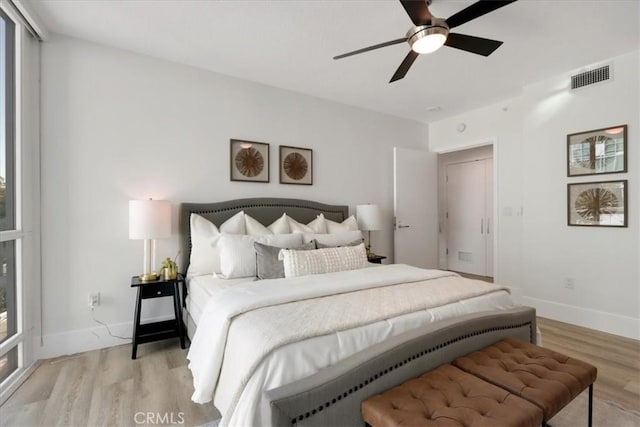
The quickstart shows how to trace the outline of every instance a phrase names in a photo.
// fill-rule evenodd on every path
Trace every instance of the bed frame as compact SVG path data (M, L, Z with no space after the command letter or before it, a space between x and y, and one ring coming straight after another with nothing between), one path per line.
M401 334L343 360L307 378L264 392L272 408L272 420L263 420L263 425L316 427L337 426L364 426L360 409L361 401L394 387L459 357L478 350L509 337L536 344L536 317L534 308L522 307L512 310L483 312L437 322Z
M307 378L264 392L272 408L272 419L263 421L263 425L284 426L363 426L360 410L361 402L373 395L377 394L468 353L478 350L508 337L536 343L536 323L535 310L526 306L511 310L481 312L443 321L439 321L399 335L347 358ZM211 203L183 203L180 208L180 235L183 258L183 273L187 271L191 250L190 227L190 214L195 213L208 219L218 226L241 210L265 225L272 223L285 212L299 222L308 223L321 213L328 219L341 222L348 217L349 209L344 205L331 205L305 200L273 198L250 198ZM191 317L185 310L185 316L190 338L196 328Z

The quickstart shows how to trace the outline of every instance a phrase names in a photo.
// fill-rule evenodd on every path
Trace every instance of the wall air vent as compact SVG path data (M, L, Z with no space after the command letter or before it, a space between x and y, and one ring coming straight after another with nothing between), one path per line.
M610 65L606 65L593 69L571 76L571 89L573 90L598 83L604 82L609 80L612 78Z

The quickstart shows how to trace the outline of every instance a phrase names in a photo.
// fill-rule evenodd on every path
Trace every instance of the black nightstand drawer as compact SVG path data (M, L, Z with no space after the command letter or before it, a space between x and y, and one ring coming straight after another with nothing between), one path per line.
M160 284L153 284L153 286L149 286L141 285L141 295L142 299L153 298L167 296L174 296L174 283L162 283Z

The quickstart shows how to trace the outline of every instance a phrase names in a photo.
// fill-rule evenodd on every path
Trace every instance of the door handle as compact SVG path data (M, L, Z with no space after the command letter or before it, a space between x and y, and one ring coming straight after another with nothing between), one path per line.
M398 225L399 230L401 228L410 228L410 226L408 225Z
M481 234L484 234L484 218L481 218L481 226L480 228Z
M487 235L490 234L490 218L487 218L487 222L486 231Z

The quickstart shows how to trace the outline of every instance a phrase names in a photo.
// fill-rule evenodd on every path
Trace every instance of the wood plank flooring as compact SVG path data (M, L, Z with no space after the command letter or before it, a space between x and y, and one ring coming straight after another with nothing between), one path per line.
M181 416L185 426L197 426L217 419L219 415L211 404L199 405L189 400L193 390L191 374L187 367L186 350L180 349L176 339L139 346L137 361L130 359L131 345L125 345L43 361L31 376L0 408L0 426L123 426L180 424ZM598 377L594 389L595 397L616 402L629 409L640 410L640 342L546 319L539 318L539 324L546 347L591 363L598 368ZM148 413L155 417L151 422L145 422Z
M220 418L212 404L198 405L190 400L193 389L191 374L187 367L186 350L180 349L178 340L161 341L138 346L138 359L131 360L131 345L127 344L55 359L45 360L0 409L0 426L123 426L180 424L187 426L197 426Z
M594 387L594 396L604 400L615 401L625 408L640 411L640 341L609 334L544 318L538 318L538 326L542 334L543 346L558 352L587 362L597 367L598 375Z

